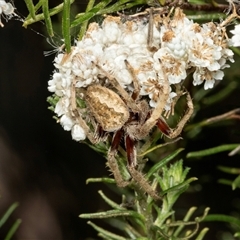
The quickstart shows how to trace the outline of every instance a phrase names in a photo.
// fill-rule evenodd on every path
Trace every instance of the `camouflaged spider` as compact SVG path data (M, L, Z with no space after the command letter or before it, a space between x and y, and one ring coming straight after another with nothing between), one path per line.
M134 89L131 93L127 92L111 74L107 72L100 66L94 63L108 80L108 85L93 84L87 87L84 98L89 112L91 123L94 125L95 133L93 134L89 127L83 119L77 109L76 104L74 84L72 91L72 101L71 106L73 114L85 132L88 138L93 144L99 141L105 141L106 137L110 134L112 135L112 142L107 157L108 161L108 165L113 174L117 184L120 187L124 187L130 183L124 179L119 169L118 163L115 157L118 152L121 140L124 136L125 147L127 155L127 168L133 180L146 192L155 199L159 199L154 190L144 177L140 171L136 170L137 160L136 143L141 140L147 137L155 125L160 129L163 134L169 138L174 138L178 136L193 113L193 105L190 94L186 91L186 96L188 109L183 117L177 125L175 129L170 128L162 116L163 111L168 99L170 86L163 68L163 79L158 101L155 108L151 109L145 99L141 99L140 95L140 86L138 80L134 74L134 70L127 60L125 60L126 66L131 75ZM152 44L152 33L153 29L152 22L152 12L150 11L148 41L149 51L156 51Z
M158 101L156 107L152 110L145 99L140 99L139 93L140 87L138 81L134 75L131 65L125 60L126 65L133 78L134 91L130 94L124 89L120 85L117 80L99 66L97 66L107 78L111 86L108 87L97 84L90 85L85 92L85 101L89 112L92 116L96 125L97 130L94 135L80 115L73 109L80 125L83 127L89 140L93 143L100 141L104 141L104 137L108 136L108 134L112 134L112 143L107 155L108 165L113 173L117 184L120 187L124 187L129 184L129 181L124 180L120 171L117 161L115 157L118 151L121 139L124 137L127 156L127 168L133 180L138 183L141 188L151 196L156 199L159 198L142 174L142 173L136 170L137 162L136 143L140 140L144 139L150 132L155 125L161 130L163 134L169 138L175 138L180 134L184 126L191 116L193 111L193 106L190 95L186 91L188 109L183 117L175 129L171 129L167 124L161 115L168 99L169 89L169 84L167 80L163 82L161 96Z

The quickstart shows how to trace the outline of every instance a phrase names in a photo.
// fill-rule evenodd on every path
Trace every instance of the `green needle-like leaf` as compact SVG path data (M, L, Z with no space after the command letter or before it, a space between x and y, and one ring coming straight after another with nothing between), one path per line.
M42 0L42 8L43 12L46 25L47 31L50 37L53 37L54 36L54 32L53 29L50 15L49 10L49 5L48 0Z
M4 240L10 240L18 228L22 221L22 220L19 219L15 221L15 222L8 232L6 238L5 236Z
M99 219L115 217L122 216L127 216L137 218L143 221L145 221L144 220L143 216L134 211L128 210L109 210L109 211L93 213L85 214L80 214L79 217L83 218L87 218L94 219L99 218Z
M207 149L199 151L191 152L187 154L187 158L200 157L208 156L211 155L226 151L230 151L234 149L240 145L238 144L226 144L224 145L223 145Z
M1 217L0 222L0 227L4 226L3 225L7 220L12 213L18 206L19 204L17 203L15 203L11 205L5 214Z
M122 210L126 210L126 209L122 207L118 204L114 202L110 199L100 190L99 192L98 190L98 192L105 202L114 209Z
M81 13L76 16L74 21L71 23L71 27L74 27L79 25L86 21L90 20L90 19L96 15L99 15L99 12L100 10L105 8L112 0L104 0L106 1L102 1L93 7L92 8L88 7L90 8L87 7L88 11L84 12L86 13ZM82 30L80 30L79 39L83 35L82 32Z
M231 174L240 174L240 168L235 168L222 166L218 166L218 169L224 172Z
M115 179L109 178L90 178L86 180L86 184L94 182L95 183L101 182L113 184L114 183L116 183Z
M166 194L168 194L171 192L177 191L175 192L179 193L179 196L182 192L182 190L188 188L189 184L194 181L199 180L195 177L191 177L193 178L190 178L183 182L166 190L162 192L161 193L162 197L163 196Z
M29 18L25 19L25 20L23 24L23 27L27 27L27 26L36 22L44 20L44 15L42 12L41 14L37 14L34 20L33 18L27 19ZM63 10L63 6L64 4L62 3L57 6L51 9L49 9L49 15L51 16L55 15ZM68 0L70 1L70 5L71 4L76 0Z
M78 39L81 40L85 33L87 28L88 22L89 21L84 21L86 22L82 23L82 26L81 26ZM86 12L92 11L95 1L96 0L89 0L85 13ZM99 9L96 9L97 12Z
M230 216L221 214L210 214L206 216L203 221L206 222L212 221L225 222L229 223L234 224L239 227L240 225L240 219L239 219L235 217Z
M30 14L30 16L33 17L31 18L35 20L36 18L35 12L35 8L33 3L32 0L24 0L26 4L28 10Z
M150 169L147 174L146 177L148 179L155 173L156 173L165 165L177 156L180 152L184 150L185 149L181 148L177 150L171 154L161 160Z
M93 223L89 221L88 220L88 224L92 226L92 227L101 234L98 235L104 237L104 239L119 240L126 240L126 238L120 236L112 233L100 227L99 227Z
M209 230L209 228L204 228L204 230L203 228L197 237L196 240L202 240L205 236L206 234Z
M232 185L232 189L235 190L236 188L240 188L240 175L233 181Z
M70 7L71 5L70 0L64 0L63 10L62 25L62 32L64 39L66 49L67 53L69 53L71 48L71 44L70 27Z

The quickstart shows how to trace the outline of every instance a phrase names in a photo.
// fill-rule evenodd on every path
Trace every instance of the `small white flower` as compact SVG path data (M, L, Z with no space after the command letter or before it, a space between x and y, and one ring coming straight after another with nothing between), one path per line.
M206 80L204 86L204 88L205 90L213 88L215 81L216 80L212 79L210 80Z
M121 30L119 28L118 24L116 22L108 20L105 20L103 23L102 27L104 32L105 40L104 42L108 44L115 43L118 41L121 35Z
M72 129L71 133L72 135L72 139L74 139L76 141L80 141L86 139L86 135L83 128L80 126L76 124L75 124Z
M206 90L214 87L215 80L222 80L222 79L224 75L223 71L219 70L215 71L210 71L206 68L197 68L194 73L193 76L193 80L194 78L193 84L194 86L199 85L203 83L203 81L205 81L204 85L204 89Z
M233 35L231 39L229 40L229 44L230 46L239 47L240 45L240 24L237 25L236 24L234 30L229 31L233 34Z
M68 116L64 114L60 119L60 123L65 131L70 131L72 128L74 124L73 120Z

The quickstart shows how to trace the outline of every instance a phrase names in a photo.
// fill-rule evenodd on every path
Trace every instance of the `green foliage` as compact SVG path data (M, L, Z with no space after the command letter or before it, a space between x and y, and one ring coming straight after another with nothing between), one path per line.
M11 205L5 213L0 219L0 228L4 225L9 218L13 212L18 206L19 204L17 203L15 203ZM3 239L6 240L10 240L18 228L21 223L21 220L19 219L17 219L9 230L5 238Z
M207 229L203 229L199 232L199 224L206 216L209 210L210 209L206 209L202 217L195 217L192 221L191 219L196 209L195 207L190 209L182 220L175 220L175 212L173 206L179 197L188 187L191 182L196 180L196 178L185 179L189 168L183 168L183 161L177 161L168 167L165 162L159 173L159 163L157 163L152 167L153 171L154 179L152 182L152 187L158 185L163 190L159 193L161 196L161 201L158 203L154 202L150 195L145 194L139 189L134 188L134 194L124 195L122 197L122 202L119 204L109 199L102 191L98 191L102 199L113 209L106 211L94 213L82 214L79 217L90 219L110 219L109 224L121 231L123 235L116 235L98 226L91 222L88 222L94 229L98 231L100 236L104 239L156 239L189 239L193 237L199 240L203 238L207 231ZM110 183L110 181L105 179L90 179L88 182L106 182ZM167 158L172 160L172 156ZM113 179L111 183L115 183Z

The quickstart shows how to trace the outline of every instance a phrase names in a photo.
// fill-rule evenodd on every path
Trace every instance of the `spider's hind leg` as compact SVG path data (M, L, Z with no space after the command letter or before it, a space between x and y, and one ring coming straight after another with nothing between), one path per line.
M121 129L114 134L112 141L112 144L108 152L107 158L109 167L114 176L117 186L122 187L126 187L129 183L129 181L124 180L123 175L120 170L119 165L115 157L117 153L120 142L123 135L123 130Z
M150 195L153 199L157 200L161 199L160 198L144 176L141 171L136 170L137 160L137 156L135 146L135 142L128 134L126 137L125 143L126 141L126 149L127 153L128 161L127 167L133 179L139 188Z

